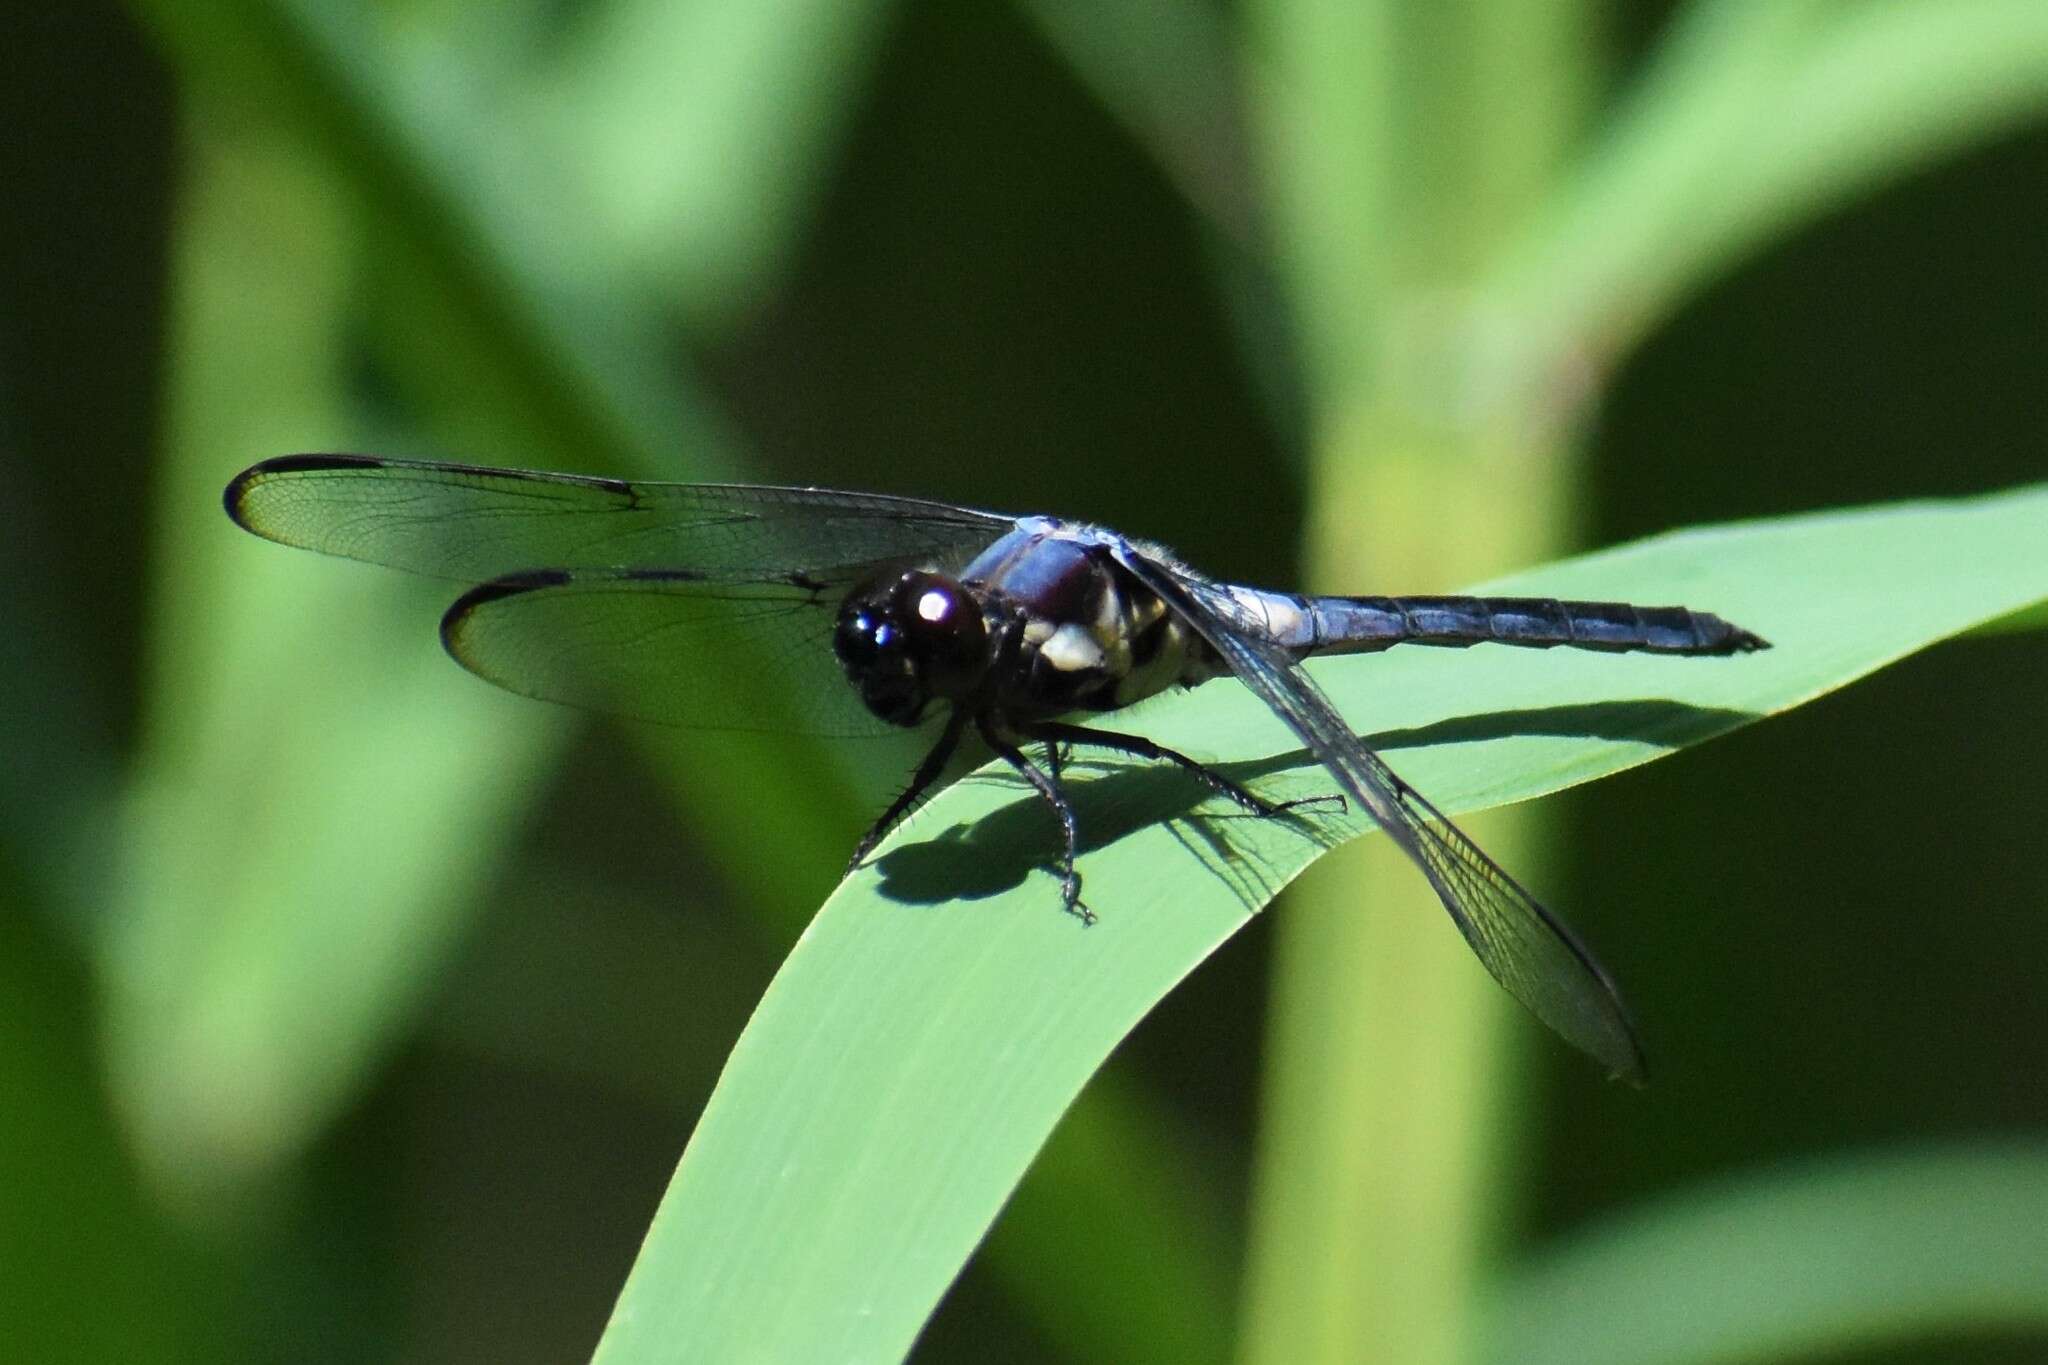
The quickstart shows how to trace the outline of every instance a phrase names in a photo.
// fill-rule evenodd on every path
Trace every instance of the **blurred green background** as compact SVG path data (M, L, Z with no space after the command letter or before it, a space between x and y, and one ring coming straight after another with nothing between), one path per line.
M727 1049L905 759L767 738L643 733L495 695L440 656L433 587L254 543L219 513L220 485L266 454L340 448L642 476L818 482L1097 517L1250 581L1419 592L1678 525L2005 487L2041 478L2048 416L2048 8L2034 0L1334 3L538 0L138 0L125 7L14 7L0 25L8 117L0 235L0 1344L17 1360L567 1360L588 1354ZM924 1360L2033 1360L2048 1348L2048 862L2038 853L2048 641L2036 630L1949 643L1775 723L1474 829L1598 945L1642 1023L1656 1083L1627 1093L1507 1013L1420 891L1360 849L1329 860L1164 1003L1080 1101L920 1341Z

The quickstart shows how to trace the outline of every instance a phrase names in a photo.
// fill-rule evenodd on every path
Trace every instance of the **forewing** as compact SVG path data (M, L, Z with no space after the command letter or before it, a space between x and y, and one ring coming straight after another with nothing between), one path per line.
M1266 702L1392 840L1421 868L1481 963L1516 999L1572 1044L1593 1056L1614 1075L1640 1084L1645 1074L1644 1058L1616 989L1605 971L1568 929L1356 737L1329 699L1256 618L1256 602L1236 599L1219 585L1173 570L1127 545L1118 547L1118 558L1220 653L1237 677Z
M960 563L1015 524L1010 518L925 500L827 490L746 485L644 482L338 454L308 454L266 460L237 475L225 492L226 511L243 528L276 542L475 584L524 570L659 569L697 576L761 577L896 561L943 567Z
M875 735L891 729L867 711L838 668L830 639L840 598L850 583L697 578L664 571L546 570L501 577L469 590L443 616L442 636L449 653L478 676L516 693L643 720L698 728L795 731L826 735ZM794 698L796 711L777 711L774 702Z

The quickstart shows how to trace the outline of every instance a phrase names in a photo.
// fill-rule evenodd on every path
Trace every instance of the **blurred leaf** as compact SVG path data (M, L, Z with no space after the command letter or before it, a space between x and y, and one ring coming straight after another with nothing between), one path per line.
M35 913L12 876L0 870L0 1011L0 1090L8 1099L9 1121L0 1125L0 1186L8 1190L8 1214L0 1233L0 1336L11 1358L57 1365L217 1359L222 1344L219 1316L230 1286L206 1256L177 1240L136 1182L93 1057L98 1026L89 1006L92 988L69 945L46 931L56 916Z
M1180 193L1232 242L1249 249L1259 234L1248 184L1251 168L1241 123L1242 99L1231 38L1223 13L1205 4L1164 5L1138 0L1025 0L1021 7L1132 137L1151 152Z
M256 455L351 444L359 430L334 391L350 362L340 343L354 308L349 242L336 220L333 187L266 189L264 178L302 173L303 146L274 142L238 171L206 149L234 119L229 94L284 120L318 149L374 230L391 351L447 430L495 441L498 461L597 465L618 473L672 468L680 451L700 476L739 473L725 430L677 364L652 290L560 247L576 233L574 202L542 169L497 174L461 101L463 49L381 51L357 12L291 0L174 5L136 4L206 102L185 250L174 469L168 485L162 676L117 915L109 917L110 1049L146 1150L187 1194L242 1179L297 1151L352 1094L412 1009L474 905L475 888L569 726L566 714L487 695L439 656L419 590L238 542L217 512L219 486ZM828 811L845 808L842 756L798 737L756 743L757 780L738 793L690 778L705 746L677 741L674 790L716 849L753 848L754 812L777 809L797 822L788 860L727 859L765 898L786 897L807 848L837 837ZM728 150L768 182L748 146Z
M386 51L355 8L296 0L223 0L197 5L132 0L181 69L188 86L266 113L318 150L367 212L367 223L415 257L421 286L443 310L443 330L414 340L430 353L435 340L485 346L497 379L488 398L511 404L516 417L497 421L524 431L527 446L615 473L654 474L685 452L700 477L732 476L738 469L730 434L669 348L656 295L622 272L604 270L604 255L563 250L581 232L569 187L544 159L508 168L479 111L464 103L466 50ZM450 319L459 319L463 330L448 336ZM460 411L461 394L442 399Z
M1323 420L1373 375L1393 264L1381 246L1389 224L1398 219L1398 182L1390 145L1400 53L1388 4L1318 5L1260 3L1247 10L1244 72L1254 117L1264 212L1272 227L1277 271L1288 288L1305 379Z
M317 778L338 740L346 752L392 756L394 732L358 733L305 705L321 691L299 670L324 667L307 649L317 634L357 648L348 658L373 665L392 653L377 637L392 600L371 595L319 622L323 584L233 575L225 555L242 548L221 532L214 469L248 446L348 426L332 384L350 257L331 185L295 162L285 144L256 135L196 142L174 266L174 337L159 561L146 745L129 794L116 890L100 923L108 1046L116 1094L153 1174L189 1196L298 1142L361 1065L363 1011L334 1006L354 992L385 999L396 984L370 969L391 946L406 965L425 958L400 906L361 893L359 881L408 864L423 851L383 818L418 814L382 791L376 764L356 769L371 790L342 793ZM299 914L279 914L277 896L305 895ZM333 880L352 861L363 876ZM325 842L332 857L312 856L311 842ZM347 803L319 809L323 794Z
M616 0L591 9L571 50L540 95L536 134L562 149L558 164L577 179L576 202L591 237L584 259L613 257L635 278L659 283L669 305L699 324L728 318L754 300L790 251L844 128L862 106L860 83L893 6L890 0Z
M1574 1237L1510 1281L1493 1312L1491 1359L1522 1365L1690 1365L1829 1356L1957 1333L2048 1333L2048 1145L2039 1143L1981 1143L1835 1159L1714 1183L1614 1217Z
M894 1358L903 1354L1075 1094L1146 1011L1354 820L1310 829L1219 814L1173 772L1108 763L1101 777L1074 782L1089 900L1102 919L1088 931L1057 911L1057 891L1041 871L1055 851L1051 822L1027 790L988 770L947 790L827 902L761 1002L699 1124L600 1347L599 1359ZM1911 651L2048 596L2048 487L1979 501L1887 507L1676 534L1531 572L1488 590L1690 603L1724 613L1776 640L1773 652L1721 661L1495 650L1419 651L1328 662L1316 675L1401 771L1451 812L1519 800L1618 770L1818 696ZM1316 792L1323 783L1270 715L1242 689L1218 684L1148 709L1146 733L1222 761L1275 797Z
M107 809L118 789L115 758L106 735L104 718L88 703L91 669L73 637L54 626L46 600L36 600L30 590L36 580L25 564L16 565L7 548L0 548L0 752L8 756L0 766L0 850L37 880L37 903L66 919L79 919L84 908L100 904L107 890L103 881L79 870L106 867ZM54 563L62 553L53 547L47 552Z
M2048 7L2032 0L1701 0L1685 9L1648 69L1555 197L1547 220L1509 265L1498 292L1522 324L1536 331L1552 367L1614 361L1690 294L1746 256L1869 190L2048 113Z

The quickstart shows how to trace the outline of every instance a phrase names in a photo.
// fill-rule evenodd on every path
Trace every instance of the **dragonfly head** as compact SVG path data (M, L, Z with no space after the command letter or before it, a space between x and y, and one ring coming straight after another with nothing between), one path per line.
M979 603L956 579L915 569L877 582L852 593L841 606L834 636L834 651L869 710L888 723L905 726L917 725L932 699L962 700L978 689L988 670L988 632Z

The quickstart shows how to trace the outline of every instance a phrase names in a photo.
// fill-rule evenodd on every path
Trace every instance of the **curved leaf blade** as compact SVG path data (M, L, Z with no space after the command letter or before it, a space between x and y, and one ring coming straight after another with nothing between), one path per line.
M1358 829L1339 820L1312 828L1238 819L1201 803L1178 774L1111 764L1073 783L1087 846L1081 866L1100 923L1087 930L1057 910L1051 821L1022 787L984 771L946 791L828 901L778 975L734 1051L656 1218L597 1355L600 1361L813 1358L884 1360L901 1357L1074 1095L1145 1012L1333 840ZM1520 575L1488 591L1682 602L1718 612L1775 640L1776 650L1724 661L1506 651L1413 651L1326 663L1317 678L1405 776L1450 812L1520 800L1618 770L1823 694L1912 651L2048 598L2048 486L1972 501L1891 506L1678 533ZM1308 795L1322 788L1276 720L1239 688L1216 684L1146 711L1136 729L1219 760L1272 796Z

